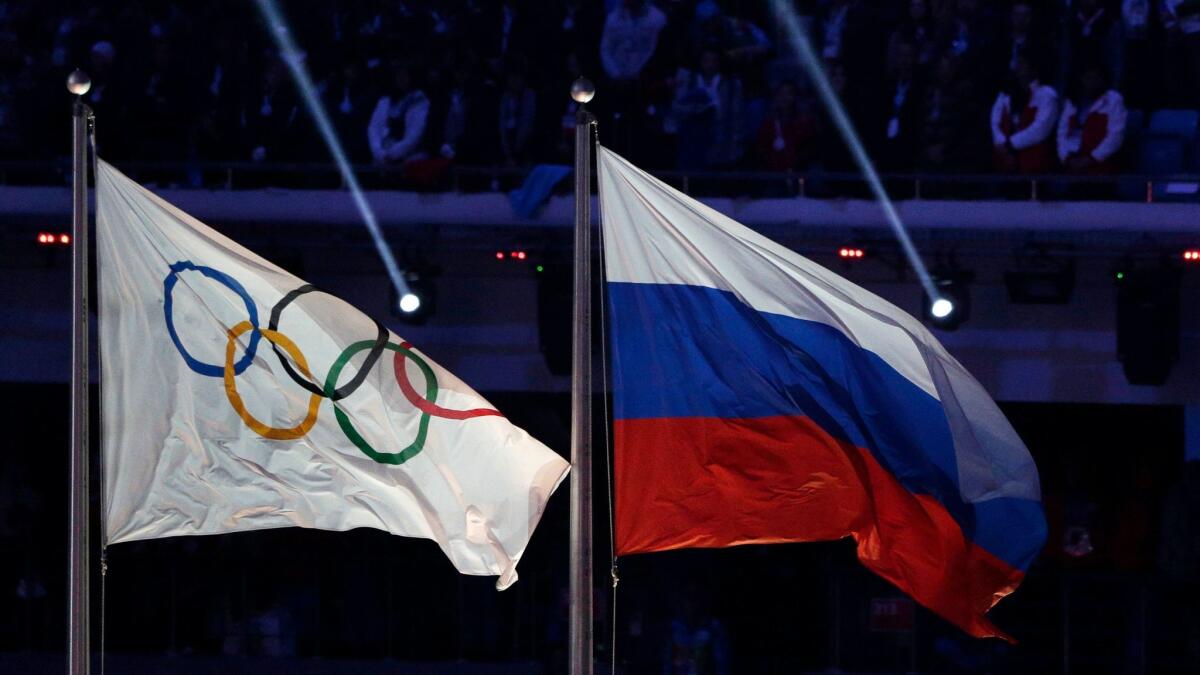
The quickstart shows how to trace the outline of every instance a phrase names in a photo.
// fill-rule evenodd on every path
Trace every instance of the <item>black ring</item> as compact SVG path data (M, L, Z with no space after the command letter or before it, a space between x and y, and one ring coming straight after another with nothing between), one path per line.
M333 391L329 398L334 401L341 400L353 393L365 380L368 373L382 354L388 342L390 335L386 327L378 321L374 319L377 329L377 337L355 377L349 382ZM302 295L312 292L323 292L310 284L305 284L289 292L272 308L269 320L269 330L278 331L278 324L282 311L292 302ZM288 375L301 387L314 394L326 397L324 390L295 371L290 364L288 359L275 344L271 343L274 351Z

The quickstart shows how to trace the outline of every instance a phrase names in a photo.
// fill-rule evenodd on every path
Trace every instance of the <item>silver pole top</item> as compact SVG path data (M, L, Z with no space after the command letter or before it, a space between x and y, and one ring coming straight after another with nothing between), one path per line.
M68 91L72 94L78 96L82 96L88 92L92 84L90 77L80 69L76 69L68 76L66 84Z
M591 101L595 94L595 87L591 81L584 77L580 77L572 83L570 92L571 98L575 101L581 104L585 104Z

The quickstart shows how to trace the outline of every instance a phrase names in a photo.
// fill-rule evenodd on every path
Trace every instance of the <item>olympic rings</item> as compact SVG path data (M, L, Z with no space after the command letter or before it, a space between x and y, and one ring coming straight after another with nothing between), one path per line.
M187 365L194 371L202 375L214 377L222 377L225 369L221 366L202 362L192 357L182 344L175 327L172 312L173 307L172 292L179 278L179 273L185 270L194 270L224 285L241 297L246 307L251 326L257 326L258 318L256 305L243 286L230 276L210 267L196 265L190 261L178 261L170 266L170 272L164 280L164 310L169 336ZM234 374L241 374L254 359L260 336L259 331L255 328L244 355L233 367Z
M287 337L271 329L257 329L249 321L243 321L229 330L225 366L223 374L224 386L231 405L247 426L265 438L277 440L294 440L307 434L316 421L321 397L315 394L311 395L306 417L296 426L289 428L270 427L255 418L247 411L241 398L237 391L233 360L237 337L249 330L253 330L263 335L268 341L280 346L296 361L299 368L307 377L311 377L305 358L296 345Z
M295 343L278 329L282 311L300 296L319 290L307 283L285 294L272 309L267 328L259 328L257 307L243 286L232 277L215 269L184 260L170 265L170 271L164 280L164 313L169 336L180 355L191 369L201 375L222 378L228 399L237 414L249 428L265 438L276 440L294 440L304 436L315 426L322 398L328 398L335 402L346 398L361 386L385 349L396 352L393 364L394 375L405 398L421 413L416 436L412 443L396 452L380 452L370 445L355 428L346 412L340 406L334 405L334 413L342 433L365 455L376 462L394 465L402 464L423 451L431 416L459 421L477 417L502 415L496 410L488 408L452 410L436 404L439 388L435 371L407 341L399 344L389 342L390 332L376 320L376 338L352 343L334 361L322 387L316 384L305 357ZM195 359L185 348L179 338L172 315L172 294L181 272L188 270L196 271L220 283L238 295L246 306L248 318L228 330L224 365L208 364ZM272 345L272 350L291 379L311 394L305 417L297 426L284 428L268 426L249 413L237 390L236 378L254 361L261 337ZM370 349L354 377L339 388L337 382L342 370L357 353ZM411 357L425 377L425 395L421 396L408 378L405 361ZM251 335L243 356L234 362L238 337L249 331Z
M278 345L271 344L286 373L301 387L316 395L327 397L334 401L343 399L355 391L363 383L369 371L382 354L389 338L389 332L380 322L375 321L377 332L376 340L355 377L348 383L330 392L325 391L318 385L296 373L288 361L280 352ZM272 309L269 320L269 330L277 331L281 313L289 304L303 294L321 291L310 284L305 284L286 294Z
M405 354L410 355L423 371L427 368L422 360L410 351L412 347L411 343L405 342L400 345L401 349L396 349L393 365L397 381L406 398L417 408L426 414L449 419L461 420L484 416L503 416L497 409L482 408L466 410L453 410L442 407L435 404L432 396L420 397L407 376L405 365Z
M430 416L428 412L422 411L416 437L412 443L399 451L391 453L379 452L359 434L344 411L340 407L334 406L335 416L342 431L362 452L376 462L397 465L402 464L417 454L423 449L426 438ZM436 377L431 367L422 359L410 351L407 346L388 342L385 348L395 351L399 354L406 353L411 356L426 378L426 399L436 400L438 389ZM358 352L371 346L372 342L368 340L354 343L347 347L334 363L329 372L325 385L326 393L332 390L343 367Z

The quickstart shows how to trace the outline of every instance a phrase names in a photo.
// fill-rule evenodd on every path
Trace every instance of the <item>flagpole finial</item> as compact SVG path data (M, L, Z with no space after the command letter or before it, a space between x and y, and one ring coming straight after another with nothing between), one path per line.
M573 82L570 92L571 98L578 103L585 104L591 101L595 94L595 86L591 81L584 77L580 77Z
M88 92L92 84L90 77L80 69L76 69L68 76L66 84L68 91L75 96L82 96Z

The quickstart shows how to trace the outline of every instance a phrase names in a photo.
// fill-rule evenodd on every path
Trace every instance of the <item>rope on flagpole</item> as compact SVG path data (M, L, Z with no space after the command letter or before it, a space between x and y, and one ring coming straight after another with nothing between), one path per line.
M612 421L608 402L609 390L607 355L608 342L605 338L608 334L606 317L607 287L604 234L602 225L599 229L600 273L601 274L599 320L602 338L600 350L602 390L602 416L605 439L606 464L608 487L608 513L612 590L611 595L610 648L611 674L615 675L617 660L616 654L617 638L617 591L619 582L618 559L615 551L613 462L612 455L611 426ZM598 125L594 117L590 128L596 147L599 148ZM601 180L597 171L597 182Z
M98 488L100 499L100 512L99 517L101 529L100 560L99 570L100 580L99 644L98 649L100 675L105 675L106 671L106 584L108 567L107 560L107 531L105 524L107 501L104 458L102 455L99 464ZM87 128L94 194L98 195L95 189L98 184L98 158L96 136L96 121L94 112L89 109ZM101 394L100 399L100 414L102 421L104 416L103 399ZM97 278L101 272L97 263Z

